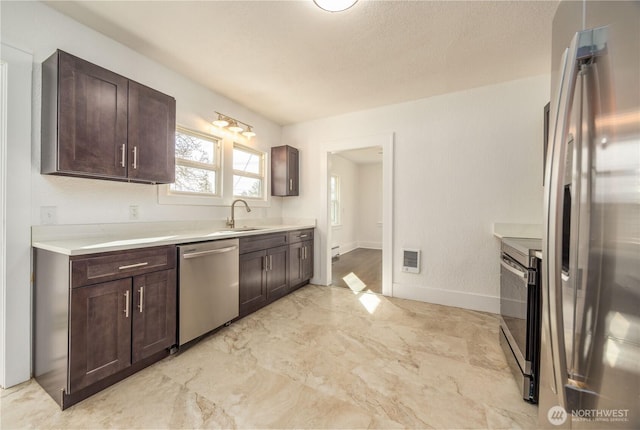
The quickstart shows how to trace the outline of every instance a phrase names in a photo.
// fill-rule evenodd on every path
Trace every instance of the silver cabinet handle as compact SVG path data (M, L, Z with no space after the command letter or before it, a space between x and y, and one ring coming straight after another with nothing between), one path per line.
M264 256L262 257L263 261L263 269L264 271L268 271L268 256Z
M129 302L130 294L128 290L127 290L124 295L125 297L125 307L124 311L125 315L125 318L129 318Z
M145 266L149 264L148 262L141 262L143 263L138 263L129 265L119 266L118 269L121 270L129 269L134 268L141 267Z
M290 192L293 188L293 179L290 179L290 188L289 186Z
M125 156L125 144L122 144L121 149L121 167L126 167Z
M305 246L302 247L303 253L303 259L306 259L307 257L307 247Z
M213 254L217 254L229 252L233 250L237 249L237 246L232 246L230 247L222 248L218 249L202 251L189 253L190 254L184 254L183 257L184 259L188 259L200 257Z
M143 311L143 303L144 291L144 287L140 287L139 291L138 289L139 297L139 305L138 303L139 312L142 313Z
M307 238L308 236L308 234L299 234L298 237L301 238Z
M133 151L133 168L136 169L137 169L137 146L134 146Z
M528 279L528 273L520 270L512 266L505 261L505 259L502 259L501 264L501 266L513 274L524 279Z
M268 256L269 260L269 271L273 270L272 261L272 255L270 255Z

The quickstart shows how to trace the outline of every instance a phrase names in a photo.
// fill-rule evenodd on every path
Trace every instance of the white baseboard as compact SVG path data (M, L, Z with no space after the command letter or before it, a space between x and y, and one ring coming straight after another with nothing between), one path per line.
M380 242L376 242L360 241L362 242L358 242L358 248L372 249L381 250L382 248L382 243Z
M408 285L393 283L393 297L408 299L449 306L497 314L500 312L500 302L499 297L451 290L445 290L425 287L412 285Z
M358 248L358 244L355 242L351 242L353 243L341 244L340 245L339 251L340 255L342 255L352 251Z

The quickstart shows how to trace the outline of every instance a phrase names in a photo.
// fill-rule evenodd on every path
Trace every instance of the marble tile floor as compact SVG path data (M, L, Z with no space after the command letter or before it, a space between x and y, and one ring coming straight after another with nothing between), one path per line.
M262 428L367 429L535 428L537 409L521 400L517 385L508 368L498 342L498 321L495 315L364 293L355 294L344 288L309 285L204 339L192 347L150 367L64 411L33 380L3 391L0 400L0 427L4 429L25 428L117 428L140 429L180 428Z

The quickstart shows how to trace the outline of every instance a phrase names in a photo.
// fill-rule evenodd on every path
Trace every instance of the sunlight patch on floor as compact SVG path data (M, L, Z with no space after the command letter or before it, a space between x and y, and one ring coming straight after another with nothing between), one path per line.
M381 301L377 294L369 292L365 292L358 298L361 303L370 314L374 313Z

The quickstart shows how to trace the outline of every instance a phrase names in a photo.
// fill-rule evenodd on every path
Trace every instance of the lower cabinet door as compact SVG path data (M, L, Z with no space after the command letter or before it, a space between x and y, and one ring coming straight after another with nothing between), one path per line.
M303 253L302 276L304 283L312 278L314 273L313 269L314 255L314 241L307 241L303 243Z
M128 278L115 281L71 289L70 324L69 386L68 392L73 393L121 370L131 365L131 319L133 311L131 304L132 286L132 278Z
M176 274L175 269L171 269L133 277L133 295L132 318L133 329L132 336L132 352L133 362L139 361L176 344L177 334L176 326L177 302Z
M263 306L267 299L266 280L266 251L256 251L239 255L239 315L243 316Z
M291 288L295 288L303 282L304 275L303 262L304 251L303 246L303 242L298 242L290 245L289 252L289 283Z
M270 301L286 294L288 290L288 272L289 246L283 246L267 250L267 257L268 261L267 272L267 299Z

